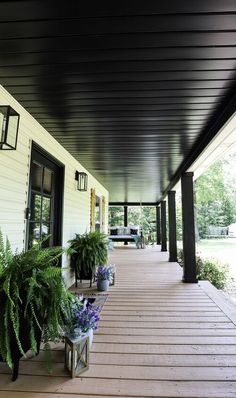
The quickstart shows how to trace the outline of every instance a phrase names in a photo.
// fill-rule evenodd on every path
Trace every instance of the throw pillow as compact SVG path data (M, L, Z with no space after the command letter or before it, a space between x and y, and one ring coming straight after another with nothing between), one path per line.
M110 232L111 237L112 235L115 236L113 235L118 235L118 229L111 229Z
M130 232L130 234L133 235L137 235L138 234L138 230L136 229L132 229L131 227Z

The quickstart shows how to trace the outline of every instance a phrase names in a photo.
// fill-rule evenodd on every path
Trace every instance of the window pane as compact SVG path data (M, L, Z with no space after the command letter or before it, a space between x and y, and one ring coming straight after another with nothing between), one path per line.
M51 232L52 226L51 222L50 224L43 223L41 227L42 234L41 236L43 240L42 244L42 248L45 248L51 246L52 244L51 239L52 241Z
M31 247L37 243L40 239L41 234L40 231L40 224L38 223L30 222L29 225L29 247Z
M37 194L32 192L31 201L31 221L40 221L41 219L41 195Z
M42 220L46 222L50 222L51 218L50 214L51 206L51 199L46 197L43 197L42 212Z
M38 164L33 162L31 171L32 187L33 190L36 190L41 192L42 180L42 173L43 169L42 166L38 165Z
M46 168L44 170L44 174L43 189L44 193L50 194L52 190L52 175L53 175L52 171L51 171Z

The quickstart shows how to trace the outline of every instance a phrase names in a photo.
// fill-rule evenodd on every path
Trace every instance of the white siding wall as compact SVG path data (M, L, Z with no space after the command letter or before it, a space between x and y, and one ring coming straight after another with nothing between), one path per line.
M65 165L64 205L62 225L63 231L63 246L67 246L67 241L74 237L74 233L82 233L89 231L90 221L90 189L95 187L97 195L106 197L106 203L108 203L108 193L106 189L73 158L26 110L3 88L0 85L0 105L10 105L20 114L20 118L17 151L0 151L0 227L5 235L7 235L11 243L13 249L23 250L25 243L25 238L26 222L24 218L24 211L27 206L28 185L30 161L32 140L39 145ZM76 190L76 183L74 178L76 170L85 171L88 175L88 192L80 192Z

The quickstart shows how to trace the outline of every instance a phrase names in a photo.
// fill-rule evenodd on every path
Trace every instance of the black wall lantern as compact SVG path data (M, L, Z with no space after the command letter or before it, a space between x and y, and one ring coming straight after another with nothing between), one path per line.
M14 109L9 106L0 106L0 150L15 150L17 146L18 130L19 124L19 120L20 116L19 115Z
M88 175L86 173L82 172L80 172L76 171L75 175L75 179L77 182L77 190L82 191L87 191L88 179Z

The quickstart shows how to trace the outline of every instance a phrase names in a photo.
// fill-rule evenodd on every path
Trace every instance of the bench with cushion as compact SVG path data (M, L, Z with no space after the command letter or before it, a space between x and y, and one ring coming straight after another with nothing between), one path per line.
M140 227L138 226L130 226L126 227L122 226L113 226L115 227L110 227L110 233L108 237L108 238L114 242L133 242L137 241L134 239L139 236L140 236Z

